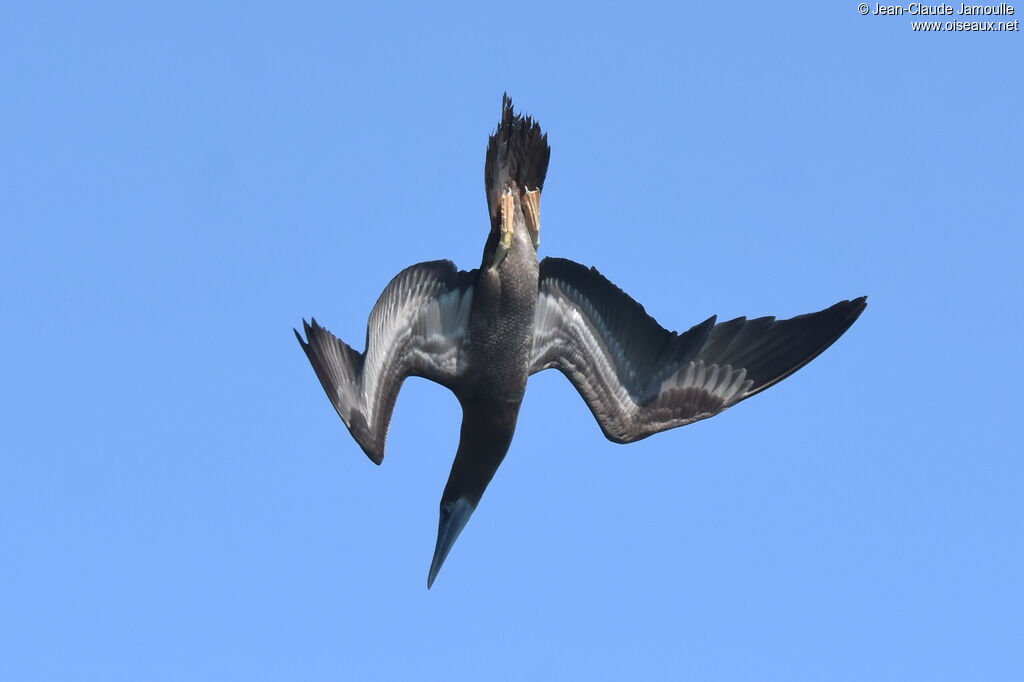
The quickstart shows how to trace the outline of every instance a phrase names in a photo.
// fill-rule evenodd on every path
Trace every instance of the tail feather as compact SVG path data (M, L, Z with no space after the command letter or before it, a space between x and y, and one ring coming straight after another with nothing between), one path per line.
M547 141L547 136L533 118L515 113L511 99L506 93L503 97L502 119L496 131L489 139L485 160L484 181L492 221L496 220L500 212L500 195L507 188L517 188L523 190L542 190L550 155L550 148Z

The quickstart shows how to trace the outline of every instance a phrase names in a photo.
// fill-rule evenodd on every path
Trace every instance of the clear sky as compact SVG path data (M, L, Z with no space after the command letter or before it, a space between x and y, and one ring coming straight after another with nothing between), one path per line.
M0 634L0 680L656 679L737 680L1024 680L1024 453L1019 435L1022 229L1022 33L914 33L908 17L862 15L843 2L488 4L184 3L8 3L0 13ZM337 418L290 330L311 315L361 349L368 312L391 276L413 262L449 257L465 270L478 265L487 229L481 165L505 90L548 131L553 152L542 208L542 252L596 266L670 328L683 330L713 314L788 317L867 293L870 307L844 338L794 377L716 418L623 447L607 442L565 377L550 371L531 378L513 447L430 592L425 588L440 496L457 443L460 414L455 399L439 386L410 379L399 398L383 467L370 464Z

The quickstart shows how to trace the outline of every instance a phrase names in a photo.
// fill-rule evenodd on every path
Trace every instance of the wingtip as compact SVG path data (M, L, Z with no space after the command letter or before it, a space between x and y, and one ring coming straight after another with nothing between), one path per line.
M854 322L858 316L862 313L867 306L867 296L861 296L856 298L839 301L833 305L826 309L847 317Z
M308 349L310 341L312 340L312 333L317 326L315 318L311 318L313 326L302 317L303 334L293 327L293 331L297 339L304 349ZM304 333L305 339L303 336Z
M856 320L867 307L867 295L850 300L849 304L851 312L852 320Z
M317 322L316 317L311 317L308 323L304 317L303 320L303 327L306 338L310 341L312 340L314 335L327 330Z

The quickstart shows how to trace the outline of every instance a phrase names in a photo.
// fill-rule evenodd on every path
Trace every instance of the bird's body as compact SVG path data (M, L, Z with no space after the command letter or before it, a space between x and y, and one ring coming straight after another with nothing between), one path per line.
M498 268L481 267L477 272L469 321L469 332L463 347L467 365L479 369L465 378L465 391L491 398L519 402L524 394L529 373L539 274L539 265L534 247L522 230L513 239L512 248Z
M306 339L295 332L334 406L357 442L375 463L381 464L389 419L400 387L406 376L423 376L451 389L464 409L460 442L441 501L438 539L428 578L428 588L510 447L529 375L547 368L560 369L580 392L608 439L624 444L713 415L785 378L822 352L850 326L866 305L864 298L841 302L822 311L786 320L740 318L716 325L714 316L681 335L663 329L642 307L599 273L568 260L548 258L538 263L539 203L550 151L546 138L532 119L516 115L506 96L501 124L489 141L485 164L485 181L491 226L480 269L461 273L448 261L421 262L399 273L382 293L369 318L366 352L357 353L314 321L305 325Z
M464 411L459 445L441 502L441 516L438 543L428 579L428 586L432 584L448 552L504 458L512 441L529 374L539 273L536 250L526 230L516 230L509 253L496 268L486 267L490 254L486 253L473 287L473 297L463 349L465 366L472 369L464 373L454 389ZM459 503L464 511L464 518L455 517Z

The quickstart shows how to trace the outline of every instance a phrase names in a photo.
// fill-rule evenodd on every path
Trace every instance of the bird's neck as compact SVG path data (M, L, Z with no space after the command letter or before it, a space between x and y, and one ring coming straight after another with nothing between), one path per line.
M463 410L463 419L459 445L442 499L442 503L462 498L476 506L507 452L515 430L520 405L520 401L496 400L481 396L465 396L461 399Z

